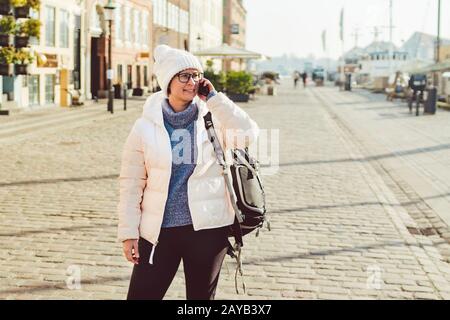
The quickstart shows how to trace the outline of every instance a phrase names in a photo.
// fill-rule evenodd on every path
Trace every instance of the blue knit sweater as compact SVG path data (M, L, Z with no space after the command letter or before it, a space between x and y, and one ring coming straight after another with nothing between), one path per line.
M168 197L166 202L162 226L164 228L189 225L192 224L191 215L188 203L187 184L189 178L195 169L197 157L197 150L195 142L196 133L195 122L198 116L198 109L196 103L191 103L185 110L175 113L166 98L162 105L164 124L171 140L172 156L172 163L171 174Z

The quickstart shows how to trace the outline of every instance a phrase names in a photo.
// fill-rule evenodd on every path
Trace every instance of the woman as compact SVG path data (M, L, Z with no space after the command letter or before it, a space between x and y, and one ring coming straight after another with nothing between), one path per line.
M214 299L221 267L228 248L228 226L232 224L235 216L226 187L222 168L218 163L211 143L208 138L203 118L210 110L219 141L228 158L227 148L245 148L257 139L259 128L249 116L222 93L217 93L208 79L202 79L203 69L198 59L188 52L161 45L154 50L155 64L153 69L162 90L149 97L144 106L143 114L134 124L124 146L120 176L120 188L118 238L122 241L125 258L134 264L127 299L162 299L170 285L182 259L185 273L187 299ZM208 89L202 95L198 92L200 84Z

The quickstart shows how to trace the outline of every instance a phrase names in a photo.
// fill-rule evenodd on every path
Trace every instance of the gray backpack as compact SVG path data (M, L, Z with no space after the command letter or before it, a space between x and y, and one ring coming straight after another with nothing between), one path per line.
M229 237L234 237L235 241L234 246L229 243L228 254L237 261L237 267L235 277L235 284L237 293L239 293L237 286L237 275L238 271L243 276L242 268L241 251L243 244L243 236L255 230L258 237L260 228L262 228L265 221L270 232L270 223L266 216L266 207L265 194L261 178L259 172L259 162L255 158L250 156L248 149L232 149L233 162L229 167L231 174L231 180L227 171L228 166L225 160L224 153L217 137L211 115L209 111L204 117L205 125L209 139L213 146L218 162L222 166L225 179L235 213L234 223L229 228ZM245 282L243 282L244 293L245 291Z

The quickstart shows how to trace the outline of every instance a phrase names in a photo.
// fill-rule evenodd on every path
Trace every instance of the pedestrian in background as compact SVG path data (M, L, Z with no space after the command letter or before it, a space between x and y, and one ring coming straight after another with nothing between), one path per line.
M214 299L221 267L230 244L228 240L228 228L234 222L235 214L228 193L224 176L208 137L203 118L210 110L219 141L225 151L231 148L244 148L256 140L259 130L257 125L246 113L223 94L217 92L211 82L203 78L203 69L198 59L188 52L161 45L154 50L155 59L154 72L162 90L149 97L145 103L142 115L134 124L124 146L120 175L120 198L118 208L118 239L123 242L123 250L127 260L134 264L127 299L162 299L170 285L182 259L185 273L187 299ZM235 139L236 135L225 134L231 131L241 134L240 139ZM199 87L205 90L199 93Z
M300 78L300 73L298 71L294 71L293 76L294 84L294 88L297 88L297 84Z
M307 77L307 73L306 71L302 73L302 79L304 88L306 88Z

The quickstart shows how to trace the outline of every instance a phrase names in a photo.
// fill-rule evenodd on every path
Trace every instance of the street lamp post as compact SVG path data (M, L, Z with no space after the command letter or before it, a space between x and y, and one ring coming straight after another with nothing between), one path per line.
M108 21L109 26L108 57L107 83L108 91L108 101L107 110L113 114L113 92L112 81L113 77L112 62L112 23L116 6L113 2L113 0L108 0L108 3L104 7L105 16L105 20Z
M438 17L437 24L438 22L437 31L437 41L436 58L436 63L439 63L440 61L440 52L441 32L441 0L438 0Z

